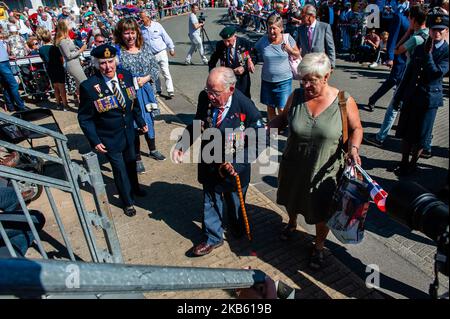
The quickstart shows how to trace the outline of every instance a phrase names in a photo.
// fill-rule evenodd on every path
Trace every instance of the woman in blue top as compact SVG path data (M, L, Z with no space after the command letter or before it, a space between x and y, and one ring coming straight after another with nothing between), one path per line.
M156 150L154 123L154 116L159 114L159 110L157 107L155 95L151 84L159 77L159 67L149 46L144 41L139 27L136 21L130 18L126 18L119 21L114 32L115 41L119 53L120 67L133 74L137 97L140 103L142 116L148 127L148 132L144 135L150 151L149 156L157 160L165 160L165 158L160 152ZM136 146L137 168L138 173L144 173L145 169L140 156L140 137L137 133L135 142Z
M283 20L281 16L277 14L272 14L267 21L267 34L257 41L255 45L258 55L258 60L263 62L260 101L267 106L268 121L272 120L277 114L276 109L282 111L292 90L292 73L289 62L289 57L300 58L300 52L295 41L290 35L283 36Z

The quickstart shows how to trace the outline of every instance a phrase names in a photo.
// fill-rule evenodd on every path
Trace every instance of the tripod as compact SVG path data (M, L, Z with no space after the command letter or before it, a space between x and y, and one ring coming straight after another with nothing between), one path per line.
M214 52L214 49L212 45L208 35L204 27L201 27L201 35L202 43L208 43L210 51L213 52Z

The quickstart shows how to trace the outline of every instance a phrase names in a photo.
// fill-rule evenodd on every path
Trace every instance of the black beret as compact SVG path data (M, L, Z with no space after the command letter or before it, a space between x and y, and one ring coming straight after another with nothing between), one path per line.
M116 56L117 52L116 48L110 45L106 44L103 44L91 50L90 55L96 58L101 59L107 59L112 58Z
M224 28L223 28L221 32L218 34L220 35L222 39L227 39L234 35L236 33L236 29L234 27L228 26Z

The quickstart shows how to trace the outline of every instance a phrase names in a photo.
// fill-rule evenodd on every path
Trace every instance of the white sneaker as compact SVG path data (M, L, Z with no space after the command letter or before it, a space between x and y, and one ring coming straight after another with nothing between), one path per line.
M194 64L190 61L185 61L185 65L191 65Z
M204 61L203 59L203 64L206 65L208 64L208 60L206 58Z
M374 68L378 66L378 63L374 62L372 63L367 67L371 68Z

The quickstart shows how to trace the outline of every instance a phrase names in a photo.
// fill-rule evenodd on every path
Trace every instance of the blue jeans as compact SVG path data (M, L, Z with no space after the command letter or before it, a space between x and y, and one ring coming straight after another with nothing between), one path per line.
M0 62L0 83L3 88L3 92L6 105L9 111L14 111L14 105L20 110L24 109L24 102L20 96L18 89L19 89L19 85L17 84L16 80L13 75L9 61Z
M253 16L254 26L255 24L255 30L259 30L261 29L260 18L258 17Z
M432 140L433 136L432 134L432 130L430 130L427 135L424 141L423 146L423 150L426 151L431 152L432 144Z
M384 141L388 135L388 134L394 123L399 112L395 110L394 111L392 100L391 101L386 111L383 123L382 124L379 131L376 135L377 140L381 142L385 142Z
M13 212L0 213L0 219L13 248L18 256L24 257L28 249L31 245L35 238L30 228L22 211L11 211ZM37 232L41 231L45 223L45 216L40 212L32 209L30 212L31 219L37 231ZM0 237L0 258L9 258L11 256L1 236Z
M0 187L0 210L7 211L14 211L17 207L19 203L17 196L13 188L11 187Z
M204 212L202 228L206 237L207 244L212 245L217 244L223 240L223 234L224 230L223 226L224 206L224 202L226 202L228 219L231 224L238 225L243 225L242 214L240 206L239 197L237 192L226 192L222 193L212 190L204 188L203 192L204 196ZM244 201L248 186L242 187Z

